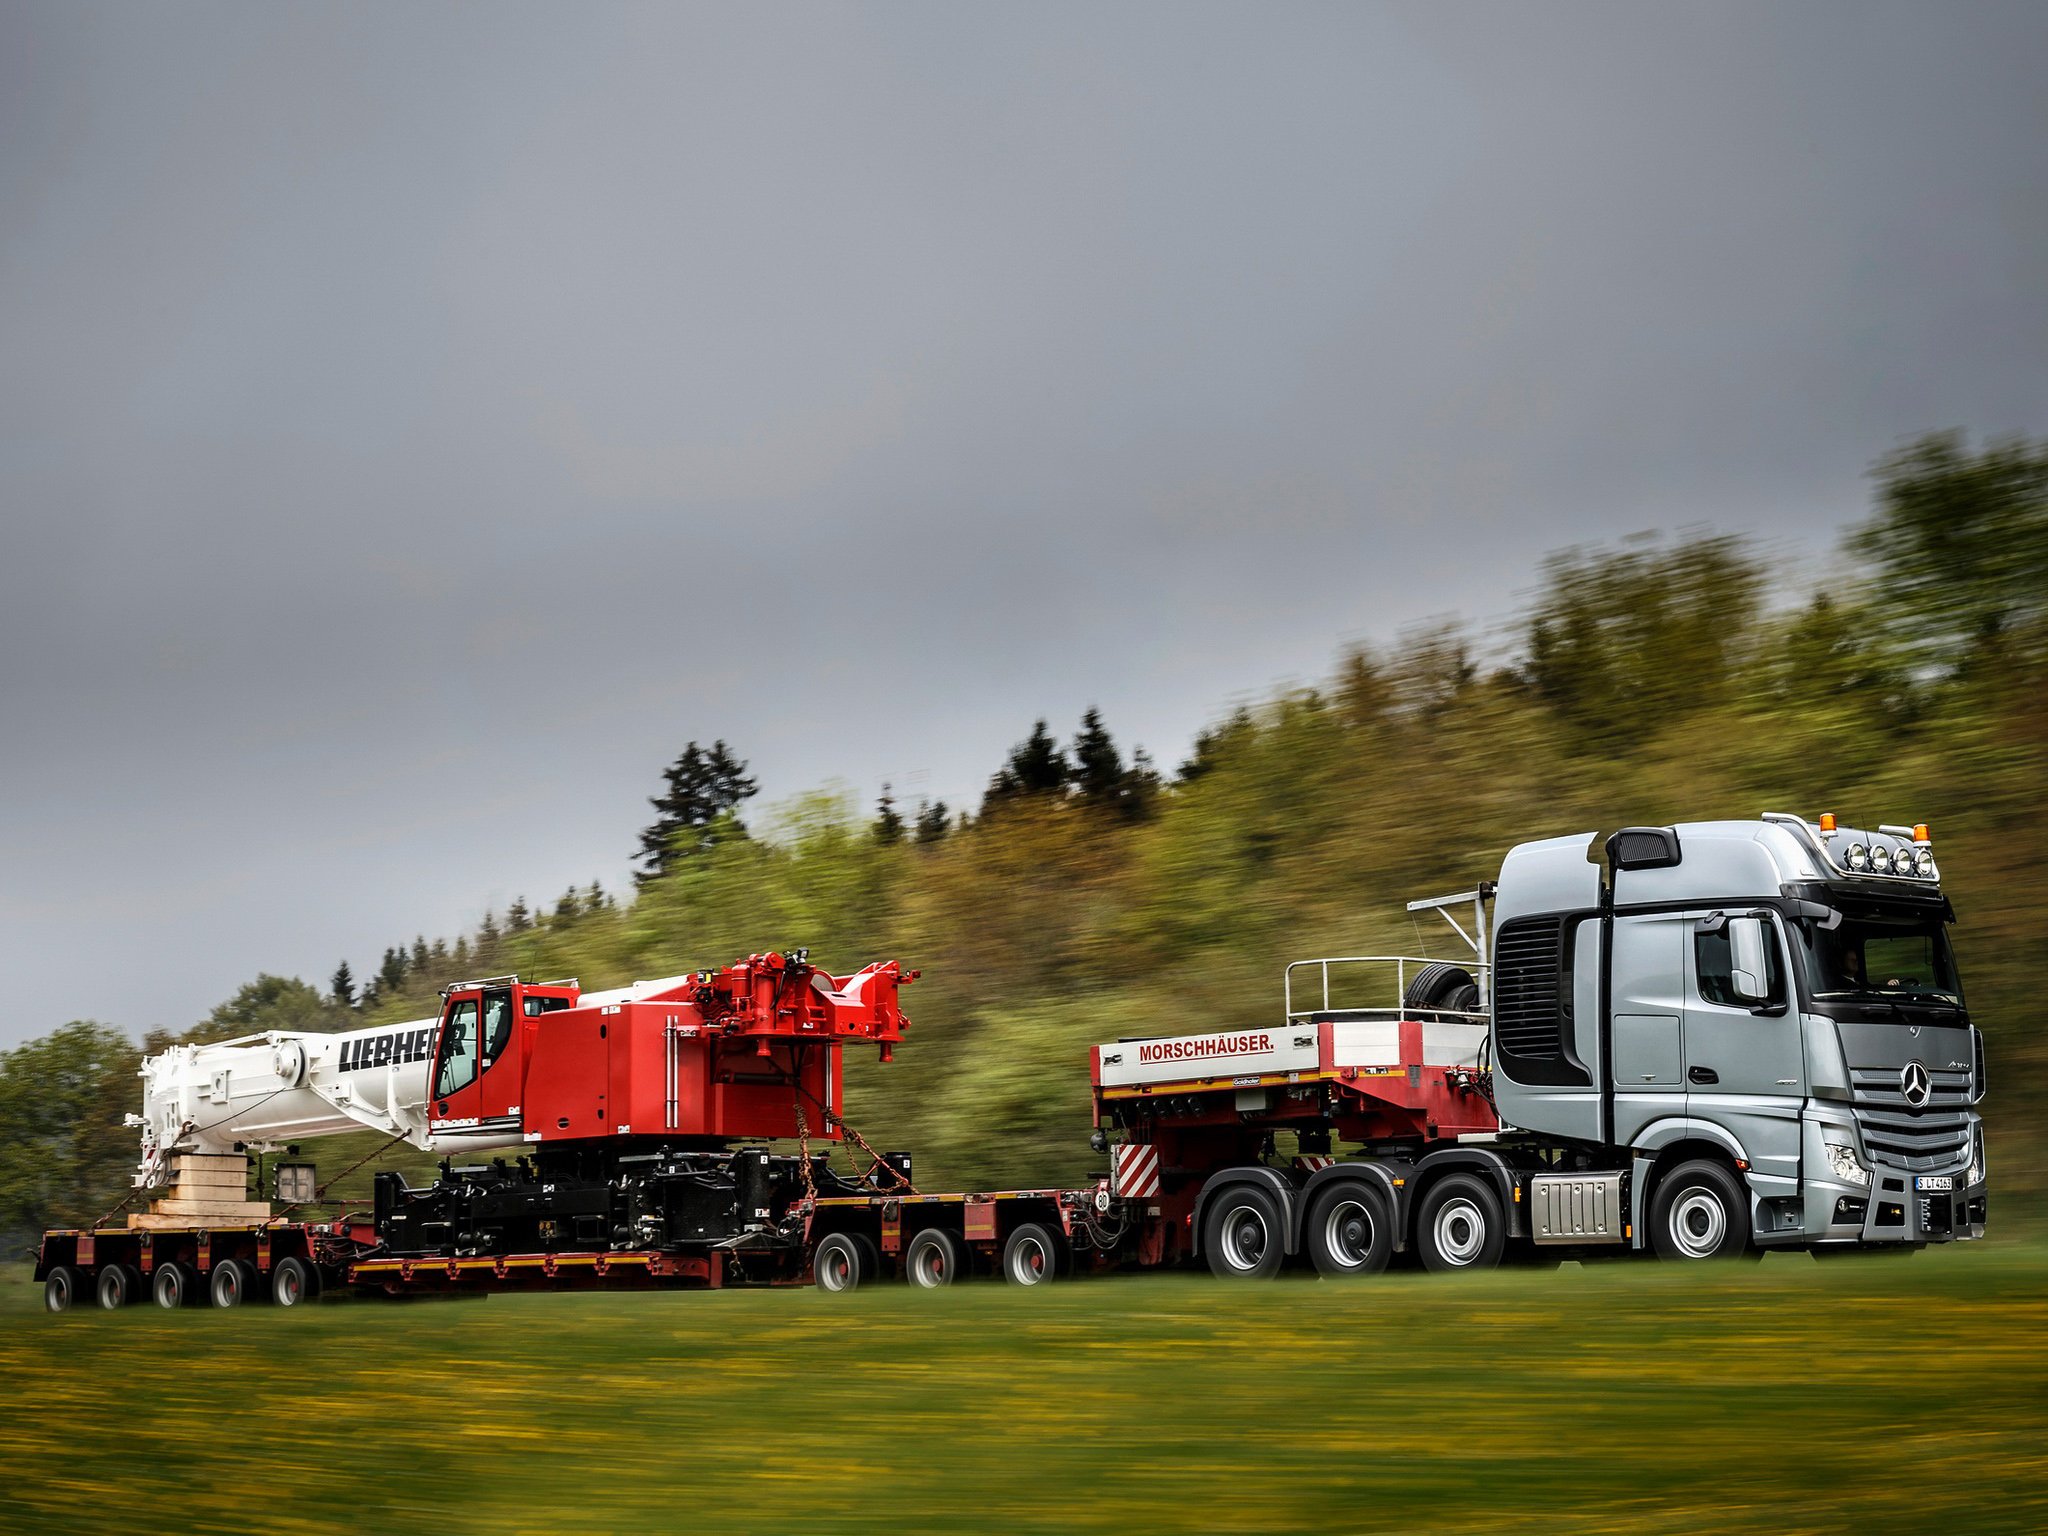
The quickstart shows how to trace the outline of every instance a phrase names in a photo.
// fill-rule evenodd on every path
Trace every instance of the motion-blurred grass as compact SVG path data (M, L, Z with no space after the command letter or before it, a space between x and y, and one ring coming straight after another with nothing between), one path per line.
M1369 1283L1229 1287L1198 1276L1107 1278L1024 1294L990 1283L930 1295L894 1287L836 1299L815 1292L497 1297L478 1302L330 1303L305 1312L45 1314L20 1268L0 1282L0 1524L10 1529L854 1532L1285 1531L2038 1531L2048 1526L2048 1247L2031 1238L1903 1257L1816 1262L1799 1255L1701 1272L1630 1261L1452 1280L1400 1272Z

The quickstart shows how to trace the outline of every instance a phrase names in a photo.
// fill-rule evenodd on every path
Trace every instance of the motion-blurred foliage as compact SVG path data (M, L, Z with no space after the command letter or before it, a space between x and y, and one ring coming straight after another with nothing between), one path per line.
M2048 842L2040 807L2048 756L2048 443L2008 441L1977 450L1944 435L1913 444L1877 467L1875 511L1834 560L1801 564L1776 583L1766 553L1717 534L1558 554L1499 664L1484 664L1476 632L1450 626L1346 656L1325 684L1287 691L1214 724L1176 778L1161 787L1144 766L1131 794L1027 789L1006 769L978 820L921 819L913 841L889 811L883 835L845 798L810 795L749 831L729 813L689 833L689 845L627 903L570 893L548 917L516 912L406 971L364 1006L374 1019L430 1015L447 969L577 977L592 987L713 965L768 946L804 945L828 968L894 956L926 973L906 998L918 1025L894 1065L851 1064L847 1108L878 1143L915 1149L924 1184L1041 1182L1087 1169L1085 1047L1121 1035L1214 1029L1274 1016L1286 961L1319 954L1457 950L1447 929L1414 924L1401 902L1489 877L1512 842L1632 823L1831 809L1855 824L1926 821L1934 826L1974 1014L1989 1036L1993 1154L2004 1189L2039 1185L2046 1149L2030 1090L2048 1086L2048 1047L2032 1022L2028 978L2048 969ZM79 1024L0 1058L0 1205L16 1224L90 1216L93 1199L118 1191L129 1135L106 1128L133 1095L37 1088L49 1073L104 1083L67 1062L95 1034ZM197 1036L361 1018L300 984L261 977L195 1029ZM50 1129L61 1104L93 1120L68 1140ZM74 1170L104 1149L98 1181Z

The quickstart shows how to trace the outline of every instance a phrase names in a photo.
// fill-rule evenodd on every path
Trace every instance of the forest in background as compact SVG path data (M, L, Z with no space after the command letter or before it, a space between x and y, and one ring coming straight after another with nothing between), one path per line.
M2026 993L2048 958L2048 841L2039 804L2048 781L2048 439L1971 443L1950 433L1906 445L1874 468L1872 512L1829 558L1796 561L1711 530L1557 553L1525 609L1489 627L1456 622L1341 656L1331 676L1219 717L1176 771L1126 759L1094 710L1065 745L1040 724L996 771L979 810L863 805L827 789L754 813L745 764L722 743L688 749L667 772L633 892L575 889L538 911L521 902L471 935L394 946L362 985L345 966L326 985L262 974L176 1039L216 1039L273 1028L335 1029L433 1015L438 987L463 975L577 976L588 989L719 965L756 950L803 946L828 970L894 957L925 974L904 996L915 1027L890 1066L848 1051L847 1118L879 1145L914 1149L925 1187L1042 1183L1089 1173L1087 1046L1121 1036L1225 1029L1278 1016L1285 963L1325 953L1459 952L1450 930L1415 923L1403 903L1490 878L1513 842L1631 824L1833 810L1850 825L1926 821L1959 918L1955 936L1972 1014L1988 1038L1992 1179L2004 1192L2040 1188L2048 1160L2034 1086L2048 1086L2048 1057ZM80 1020L0 1056L0 1233L93 1220L123 1198L137 1143L120 1118L139 1106L138 1059L174 1039ZM308 1147L330 1171L378 1148L368 1135ZM401 1147L374 1166L424 1167L424 1156ZM367 1167L335 1195L367 1189Z

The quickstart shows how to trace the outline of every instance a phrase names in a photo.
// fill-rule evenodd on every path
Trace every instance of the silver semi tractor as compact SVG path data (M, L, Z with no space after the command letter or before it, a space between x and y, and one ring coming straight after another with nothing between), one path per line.
M1982 1036L1970 1021L1947 930L1953 919L1924 825L1862 831L1774 812L1755 822L1727 821L1622 830L1605 840L1603 862L1590 862L1590 835L1523 844L1505 858L1492 905L1492 1086L1504 1141L1604 1173L1599 1198L1622 1204L1629 1241L1669 1257L1704 1257L1749 1249L1914 1244L1981 1237L1987 1210L1984 1138L1977 1107L1986 1085ZM1536 1202L1531 1236L1562 1239L1571 1217Z
M1978 1238L1985 1231L1984 1048L1968 1014L1947 932L1953 920L1925 825L1862 831L1773 813L1754 821L1715 821L1554 838L1513 847L1492 883L1409 907L1440 910L1472 949L1466 964L1392 955L1300 960L1287 969L1284 1019L1278 1028L1103 1044L1094 1053L1097 1140L1114 1154L1105 1196L1131 1208L1143 1263L1201 1258L1220 1275L1262 1276L1300 1255L1331 1276L1371 1273L1405 1250L1436 1271L1634 1248L1684 1260L1755 1254L1778 1247L1839 1254ZM1291 1132L1300 1156L1276 1158L1275 1133Z

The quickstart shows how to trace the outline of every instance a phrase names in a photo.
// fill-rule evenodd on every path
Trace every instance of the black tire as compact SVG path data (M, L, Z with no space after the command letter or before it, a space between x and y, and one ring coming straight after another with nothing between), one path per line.
M288 1256L278 1261L273 1267L271 1278L271 1297L274 1304L281 1307L293 1307L318 1301L320 1288L317 1270L305 1260L296 1256Z
M1448 962L1434 962L1425 966L1408 981L1402 998L1404 1010L1441 1010L1476 1012L1480 1009L1478 986L1470 971L1463 966Z
M880 1284L887 1276L879 1246L873 1238L861 1233L852 1233L851 1237L860 1253L862 1268L862 1285Z
M236 1260L229 1259L214 1263L207 1277L207 1293L210 1306L219 1309L238 1307L248 1300L251 1289L250 1278L253 1272L249 1267Z
M139 1279L139 1273L128 1266L116 1263L110 1263L101 1267L95 1279L95 1299L102 1310L116 1311L140 1299L141 1289L136 1283Z
M1378 1274L1386 1269L1393 1253L1393 1216L1385 1193L1359 1179L1336 1179L1319 1188L1310 1205L1303 1242L1318 1273L1331 1278Z
M44 1296L46 1310L56 1314L73 1309L85 1287L85 1277L75 1266L61 1265L52 1266L46 1277Z
M1053 1282L1061 1272L1060 1250L1064 1245L1053 1230L1039 1223L1021 1223L1014 1229L1004 1244L1001 1272L1006 1283L1022 1286L1036 1286Z
M813 1281L821 1290L837 1293L855 1290L869 1279L860 1244L855 1234L840 1232L829 1234L818 1243L813 1255Z
M1652 1196L1650 1214L1652 1248L1660 1259L1696 1260L1734 1258L1753 1251L1747 1191L1734 1171L1718 1161L1699 1159L1678 1165L1662 1178Z
M156 1305L168 1310L173 1310L193 1304L198 1290L196 1273L179 1262L169 1261L155 1265L151 1279L151 1296Z
M915 1287L928 1289L950 1286L968 1274L968 1254L964 1243L955 1233L939 1228L928 1228L914 1235L905 1249L902 1262L904 1278Z
M1449 1174L1430 1186L1422 1198L1416 1219L1414 1242L1424 1269L1440 1273L1470 1272L1495 1268L1500 1264L1506 1248L1506 1221L1498 1195L1484 1178L1468 1174Z
M1203 1249L1212 1273L1222 1278L1245 1279L1269 1278L1278 1272L1283 1262L1285 1236L1279 1203L1269 1191L1251 1183L1230 1186L1214 1195L1203 1222Z

